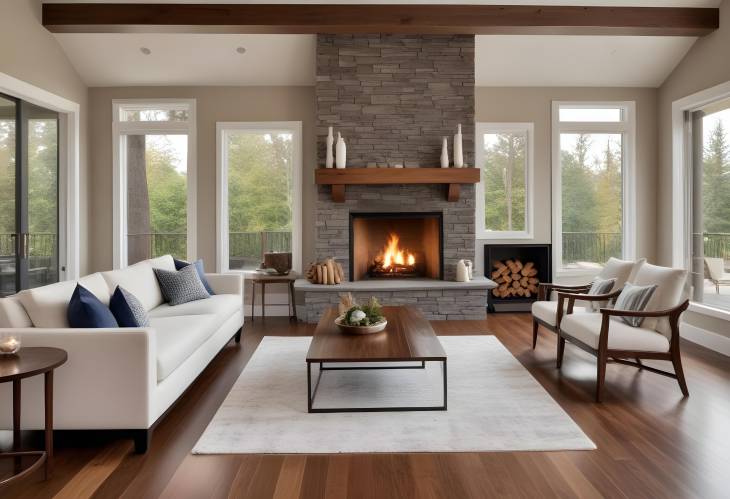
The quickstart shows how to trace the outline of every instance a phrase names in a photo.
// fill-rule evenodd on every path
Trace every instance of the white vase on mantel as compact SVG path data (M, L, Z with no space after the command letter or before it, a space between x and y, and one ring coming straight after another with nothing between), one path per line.
M464 166L463 155L462 132L461 129L461 124L458 124L457 132L454 136L454 167L458 168L462 168Z
M448 168L449 166L448 148L447 141L447 137L443 137L442 146L442 148L440 160L441 164L441 168Z
M325 164L326 168L333 168L334 164L333 148L334 144L333 128L331 125L328 130L328 134L326 140L326 160Z
M468 282L469 280L468 269L465 260L458 260L456 267L456 282Z
M346 165L346 145L344 140L342 137L340 132L338 132L338 137L336 147L336 168L340 169L344 169Z

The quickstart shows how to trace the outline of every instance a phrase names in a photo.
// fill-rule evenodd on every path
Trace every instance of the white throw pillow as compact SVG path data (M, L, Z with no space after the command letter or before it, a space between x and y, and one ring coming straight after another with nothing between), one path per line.
M656 284L657 288L646 307L646 311L656 311L670 309L680 304L682 300L687 277L687 270L663 267L645 263L639 269L633 281L634 285L643 286ZM668 318L646 318L641 327L655 330L671 338L671 330Z
M68 304L76 287L77 281L65 281L23 291L17 295L35 327L40 328L68 328L67 312ZM103 303L108 306L110 299L109 288L101 274L96 273L84 277L78 280L79 284L91 292Z
M618 259L618 258L610 257L597 277L601 279L616 279L616 280L611 291L621 289L627 281L629 281L634 269L646 260L641 260L637 262Z
M22 328L33 327L33 324L21 302L17 296L11 296L0 299L0 328Z
M173 257L168 254L148 260L152 268L156 268L174 272L177 270L175 266Z
M158 282L154 274L152 260L143 261L122 269L105 272L102 274L109 287L112 292L119 286L123 288L135 296L142 304L147 312L165 302L164 301Z

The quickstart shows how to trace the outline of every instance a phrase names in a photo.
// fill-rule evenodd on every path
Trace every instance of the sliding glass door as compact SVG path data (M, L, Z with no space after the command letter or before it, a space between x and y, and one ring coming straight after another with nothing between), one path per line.
M0 297L12 294L20 290L57 282L59 278L58 198L59 158L58 151L59 117L56 113L11 97L0 95Z
M686 115L691 129L692 155L692 187L691 191L692 205L691 217L692 229L692 268L693 300L715 308L730 310L730 99L724 99L707 105Z

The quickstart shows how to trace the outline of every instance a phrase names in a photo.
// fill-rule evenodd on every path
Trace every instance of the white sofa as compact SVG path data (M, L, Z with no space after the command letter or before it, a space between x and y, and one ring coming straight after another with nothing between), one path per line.
M67 281L25 291L0 300L0 333L12 331L22 337L22 346L45 346L62 348L68 352L68 362L56 370L54 382L54 428L62 430L131 430L138 452L145 452L155 424L225 345L234 337L239 343L243 320L243 284L241 275L206 274L215 295L209 298L171 307L164 302L152 268L175 269L172 257L167 255L117 270L89 275L77 280L106 304L118 284L140 299L148 312L151 324L148 328L77 329L68 327L66 309L77 281ZM22 429L42 429L44 424L42 376L22 381ZM0 407L12 407L11 385L0 384ZM0 428L12 429L11 411L0 411Z

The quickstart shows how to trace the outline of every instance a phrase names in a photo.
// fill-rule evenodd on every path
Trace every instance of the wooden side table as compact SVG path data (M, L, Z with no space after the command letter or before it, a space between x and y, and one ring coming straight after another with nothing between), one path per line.
M67 351L57 348L35 347L22 348L14 355L0 356L0 383L13 382L13 452L0 453L0 457L16 457L15 466L16 474L0 482L0 488L29 475L45 463L45 479L49 478L52 468L53 446L53 370L65 363L67 359ZM45 414L45 449L41 451L20 451L21 393L21 379L44 374ZM20 464L19 459L23 456L39 456L32 466L21 472L18 471Z
M254 312L256 289L257 284L261 285L262 318L265 318L265 289L267 284L282 283L288 283L290 315L290 320L297 321L297 316L294 289L294 282L298 276L296 272L291 271L286 275L275 275L257 274L250 278L252 287L251 321L254 322Z

